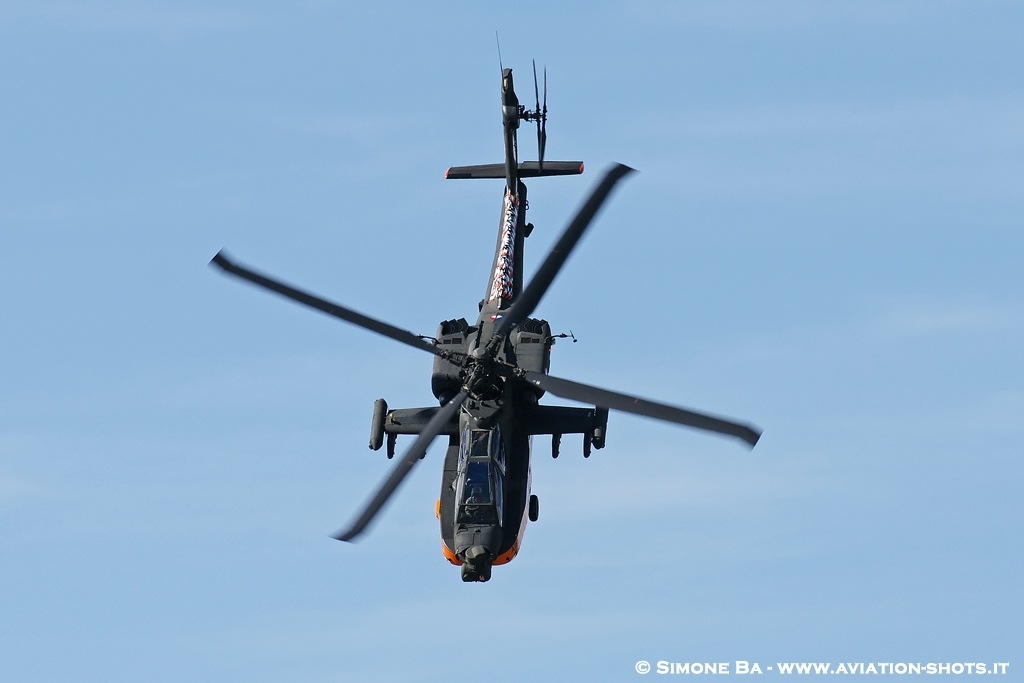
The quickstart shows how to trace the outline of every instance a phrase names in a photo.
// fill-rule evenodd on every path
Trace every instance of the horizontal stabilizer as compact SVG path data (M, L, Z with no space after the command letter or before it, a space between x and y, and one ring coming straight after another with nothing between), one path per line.
M545 161L542 170L537 161L520 162L518 169L519 178L526 178L547 176L576 175L583 173L584 165L582 161ZM504 163L490 164L450 167L446 173L446 179L470 179L489 178L502 179L506 178L506 169Z

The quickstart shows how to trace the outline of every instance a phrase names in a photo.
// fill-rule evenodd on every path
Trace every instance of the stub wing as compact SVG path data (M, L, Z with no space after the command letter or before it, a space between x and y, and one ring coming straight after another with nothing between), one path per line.
M541 169L539 162L531 161L518 163L518 176L522 178L569 175L583 174L584 166L583 161L545 161ZM504 163L465 166L454 166L449 168L446 173L446 179L478 179L485 178L506 179L506 168Z

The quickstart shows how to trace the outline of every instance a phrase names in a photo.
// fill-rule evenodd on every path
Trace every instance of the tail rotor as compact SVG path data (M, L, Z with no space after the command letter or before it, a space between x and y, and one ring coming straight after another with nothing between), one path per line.
M533 62L533 73L535 89L535 99L536 107L533 113L533 117L537 124L538 152L538 166L540 171L543 172L544 156L546 141L546 124L547 108L546 104L547 94L547 89L546 66L543 70L543 104L542 106L538 85L538 81L535 60Z

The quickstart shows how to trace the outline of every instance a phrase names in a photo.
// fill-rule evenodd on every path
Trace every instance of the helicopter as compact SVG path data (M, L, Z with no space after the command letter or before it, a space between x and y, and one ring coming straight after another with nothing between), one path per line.
M344 321L434 355L430 388L440 405L389 410L384 398L374 402L369 447L394 459L398 435L417 435L394 467L352 524L333 537L348 542L363 534L437 436L449 437L435 513L440 525L442 552L450 563L460 567L463 582L487 582L493 567L509 563L519 552L527 522L539 519L539 500L531 491L531 437L550 435L552 457L558 457L563 434L583 434L583 457L605 446L609 410L623 411L737 438L754 448L761 433L742 423L549 375L550 353L557 338L547 320L531 317L572 251L618 183L634 169L615 163L590 193L527 285L523 285L523 249L534 226L526 221L527 189L523 179L582 174L582 161L545 161L547 106L547 76L544 70L542 98L533 62L534 110L518 102L511 68L501 68L501 102L505 163L450 167L446 179L505 179L496 249L475 324L461 317L440 322L435 337L420 336L295 287L246 267L219 251L210 262L223 272ZM518 161L518 132L522 121L537 124L538 161ZM540 404L545 393L592 406L578 407Z

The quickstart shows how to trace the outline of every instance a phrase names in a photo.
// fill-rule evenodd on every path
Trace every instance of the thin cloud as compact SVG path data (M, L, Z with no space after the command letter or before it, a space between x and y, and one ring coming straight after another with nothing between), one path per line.
M900 3L878 2L844 3L823 3L812 0L777 0L768 4L757 0L732 0L710 3L682 3L660 0L650 0L634 3L634 10L641 22L661 26L668 24L689 27L711 27L736 32L752 32L761 33L798 29L821 28L829 24L876 26L900 24L910 22L921 23L923 8L937 18L941 18L941 8L935 3Z
M716 466L704 462L700 463L684 462L678 452L671 452L662 460L655 453L647 452L642 466L631 466L624 471L618 467L598 473L557 474L549 471L537 474L539 481L537 488L557 492L557 501L553 501L569 519L589 520L635 514L649 514L656 510L693 511L704 509L727 509L745 515L756 509L764 509L787 500L806 499L812 492L821 491L826 482L812 470L790 471L769 471L750 463ZM672 458L680 461L669 465Z
M0 503L9 503L39 496L43 493L43 488L37 483L31 480L6 471L0 471Z
M809 134L873 134L889 131L932 133L953 128L961 131L972 130L982 137L994 136L990 142L1003 141L1001 133L1014 128L1024 113L1024 99L1017 97L968 98L947 97L874 103L864 101L765 103L738 109L694 109L684 112L663 113L648 119L648 131L658 137L665 135L715 137L799 135L803 139ZM973 145L980 140L966 140Z
M250 10L233 7L186 6L155 2L134 2L112 0L105 2L76 3L72 2L27 2L8 5L0 10L0 16L8 23L16 21L42 21L55 23L68 27L98 31L151 31L166 37L180 37L184 34L214 31L232 31L267 23L263 16Z
M675 185L691 193L716 193L770 196L780 194L898 189L940 191L947 196L980 196L1019 197L1024 139L1019 134L1019 122L1024 116L1024 100L1016 96L969 100L953 97L896 102L821 102L764 104L738 109L714 109L652 112L638 129L646 132L649 157L642 162L658 177L672 178ZM688 160L679 178L678 149L687 149ZM671 158L660 159L667 149L673 150Z
M867 313L849 317L830 325L787 330L785 338L774 339L763 337L750 340L738 346L719 350L722 355L750 364L766 359L809 360L816 350L819 358L845 357L871 349L921 340L934 341L938 335L963 335L995 339L1024 331L1024 314L1008 306L965 299L951 300L900 297L876 301Z

